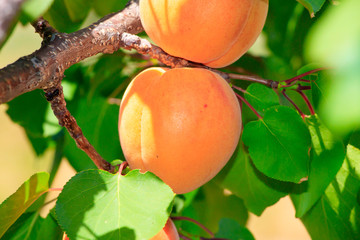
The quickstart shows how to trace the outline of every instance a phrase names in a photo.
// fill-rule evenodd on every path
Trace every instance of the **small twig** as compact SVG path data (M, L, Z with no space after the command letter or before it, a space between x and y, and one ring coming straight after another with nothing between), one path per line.
M244 75L229 73L228 75L230 79L243 80L255 82L263 84L271 88L277 88L278 86L278 82L272 80L260 78L260 77Z
M285 88L289 88L294 86L298 83L295 81L289 84L284 85L280 85L280 88L284 89Z
M45 46L49 44L53 41L54 41L56 34L60 33L50 25L46 20L41 17L40 18L33 22L32 21L32 25L35 29L35 32L38 33L43 40L41 44L43 46Z
M171 217L171 219L175 221L179 220L183 220L191 222L195 224L201 228L205 231L212 237L214 237L214 234L207 228L199 222L191 218L183 216L179 216L177 217Z
M243 89L237 86L233 85L232 84L232 88L233 88L244 93L244 94L247 93L246 90Z
M319 68L311 70L299 75L292 78L288 79L284 81L287 84L289 84L295 81L297 81L304 77L316 72L321 71L327 69L325 68Z
M237 93L235 91L235 95L250 108L259 119L262 119L263 118L255 109L246 99Z
M297 88L297 90L303 91L304 90L311 90L311 86L305 86L299 85Z
M304 79L303 79L299 79L296 81L309 83L312 81Z
M192 239L187 237L180 233L179 232L179 236L181 239L188 240L192 240Z
M139 53L150 56L151 58L159 60L162 63L172 68L188 67L201 68L207 69L214 72L218 74L226 80L230 80L229 74L223 72L209 67L204 65L200 63L192 62L182 58L170 55L163 50L159 47L150 43L148 40L139 37L139 36L127 33L123 33L121 36L121 41L124 45L122 47L129 50L134 49Z
M47 37L45 36L48 34L53 34L59 32L51 26L46 20L41 17L40 18L36 20L36 21L32 23L32 25L35 29L35 32L39 34L43 39Z
M47 99L50 103L53 111L55 115L58 119L60 125L65 127L68 131L70 135L75 141L78 147L86 153L99 169L102 169L110 172L114 172L114 167L108 162L103 159L96 151L83 134L81 129L78 125L74 117L70 113L66 107L66 103L64 98L63 91L62 87L60 85L56 88L48 89L45 90L45 95Z
M300 90L297 89L296 91L300 94L306 103L306 104L308 107L311 114L311 115L315 115L315 111L313 107L305 93Z
M287 100L295 107L303 119L305 119L305 115L301 110L291 98L286 94L285 89L284 90L283 88L282 93Z
M119 168L119 174L124 175L123 173L122 173L124 169L128 166L128 162L127 161L123 161L125 162L122 162Z
M145 55L149 55L153 58L158 60L168 66L172 67L172 68L189 66L189 61L186 60L182 58L172 56L168 54L159 47L152 44L147 40L143 39L136 35L131 34L124 32L126 33L122 33L121 37L121 41L123 44L123 48L130 50L130 49L134 49L138 52Z

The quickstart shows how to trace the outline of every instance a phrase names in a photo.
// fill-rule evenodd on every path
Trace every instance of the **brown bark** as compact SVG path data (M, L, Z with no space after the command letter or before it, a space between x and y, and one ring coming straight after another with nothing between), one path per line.
M55 116L59 119L59 124L67 129L70 135L75 141L78 147L79 148L84 151L95 164L99 168L110 172L114 172L114 167L100 156L98 153L83 134L81 129L78 125L74 117L70 113L66 107L66 103L64 98L63 91L62 87L60 85L56 87L45 90L45 95L47 99L51 104L51 107L53 111Z
M53 112L58 119L60 125L65 127L80 149L81 149L88 155L98 168L113 172L115 168L99 155L83 134L75 119L67 109L61 85L61 81L64 75L64 71L72 65L99 53L112 53L125 45L122 42L122 34L126 32L135 34L143 31L138 12L138 0L131 0L125 9L117 13L109 15L86 28L70 34L60 33L51 27L44 19L40 19L33 24L36 31L42 36L43 41L40 49L29 55L22 58L0 70L0 104L7 102L16 97L22 94L39 88L44 90L46 99L50 102Z
M86 28L70 34L62 33L53 33L46 38L40 49L29 55L22 58L0 70L0 104L8 101L26 92L40 88L45 89L51 88L57 86L62 78L65 70L72 65L81 61L86 58L93 56L99 53L112 53L117 50L122 46L121 37L124 32L135 34L143 31L138 12L138 2L134 0L123 10L117 13L107 16Z

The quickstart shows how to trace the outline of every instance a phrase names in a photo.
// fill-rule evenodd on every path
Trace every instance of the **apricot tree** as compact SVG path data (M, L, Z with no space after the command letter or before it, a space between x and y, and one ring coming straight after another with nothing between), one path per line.
M4 45L18 23L32 25L43 40L39 49L0 69L0 104L6 104L9 117L23 128L36 154L41 155L48 149L55 149L54 163L50 173L36 173L0 205L0 239L9 239L190 239L255 239L246 226L250 212L260 216L264 210L289 195L296 211L296 217L300 219L313 239L360 239L360 72L360 20L358 16L360 5L359 0L285 0L183 0L179 1L149 0L123 0L0 0L0 47ZM78 172L62 189L50 188L60 162L66 158ZM45 203L45 196L50 191L61 191L55 206L45 219L38 215ZM101 19L86 27L83 22L101 17ZM262 31L255 47L246 53Z

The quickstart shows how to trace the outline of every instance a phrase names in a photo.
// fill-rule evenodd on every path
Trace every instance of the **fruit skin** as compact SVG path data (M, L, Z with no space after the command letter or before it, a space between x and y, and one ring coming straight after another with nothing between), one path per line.
M184 58L196 62L200 62L215 68L227 66L235 61L243 55L252 45L260 33L264 25L268 9L268 0L170 0L140 0L140 16L142 24L146 32L153 41L171 55Z
M172 220L170 219L169 218L164 227L160 232L150 239L151 240L179 240L179 235L175 226Z
M220 58L211 62L207 62L206 65L210 67L217 68L226 66L233 63L246 53L249 48L254 44L261 32L264 26L266 20L268 9L268 0L254 0L253 5L250 11L249 17L247 19L245 26L240 34L237 39L237 40L227 52Z
M66 234L67 233L64 233L62 239L63 240L69 240L69 239Z
M169 70L162 68L150 68L139 74L129 85L122 100L119 117L119 132L122 149L131 169L141 169L142 172L149 171L153 172L172 188L175 193L186 193L199 187L214 177L229 160L238 143L241 127L241 113L238 101L234 93L226 81L218 75L208 70L202 69L178 68Z

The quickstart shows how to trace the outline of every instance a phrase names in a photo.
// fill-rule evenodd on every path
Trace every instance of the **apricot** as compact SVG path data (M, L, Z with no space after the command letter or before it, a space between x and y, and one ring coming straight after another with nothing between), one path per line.
M169 218L164 227L160 232L150 239L151 240L179 240L179 235L175 226L172 220L170 219Z
M180 57L216 68L226 66L234 62L242 56L253 44L261 32L265 22L268 10L268 0L170 0L140 0L140 16L142 24L147 34L154 42L168 53L174 56Z
M162 68L149 68L135 77L126 90L120 106L119 121L119 131L120 141L124 155L129 164L130 168L153 172L172 188L175 193L186 193L199 187L214 177L228 161L236 147L239 139L241 127L241 114L238 101L233 91L226 81L217 74L205 69L183 68L170 69Z
M69 240L68 235L67 237L66 233L64 233L62 239L63 240Z

